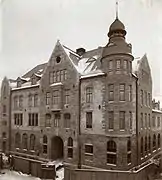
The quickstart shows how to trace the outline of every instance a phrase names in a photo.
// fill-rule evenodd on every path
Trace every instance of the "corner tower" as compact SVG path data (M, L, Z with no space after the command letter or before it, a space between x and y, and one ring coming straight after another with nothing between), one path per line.
M102 71L106 74L105 83L104 95L105 113L105 120L106 126L105 133L107 137L107 167L113 169L119 169L124 170L132 168L136 163L136 81L136 77L132 73L132 62L134 58L132 54L132 49L131 44L127 44L125 37L127 33L124 24L116 17L115 21L111 24L109 29L108 36L108 43L103 49L101 61L101 65ZM116 149L114 154L114 149L110 147L112 143Z

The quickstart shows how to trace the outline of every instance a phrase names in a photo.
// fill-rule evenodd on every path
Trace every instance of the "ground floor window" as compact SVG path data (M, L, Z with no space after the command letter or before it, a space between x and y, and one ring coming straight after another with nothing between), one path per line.
M89 161L93 161L93 145L91 144L86 144L85 147L85 159Z
M117 150L116 143L112 140L111 140L107 142L107 162L108 164L112 164L116 165L117 163L117 153L116 155Z
M47 154L47 146L48 140L46 135L44 135L43 138L43 154Z
M68 139L68 158L73 158L73 140L70 136Z

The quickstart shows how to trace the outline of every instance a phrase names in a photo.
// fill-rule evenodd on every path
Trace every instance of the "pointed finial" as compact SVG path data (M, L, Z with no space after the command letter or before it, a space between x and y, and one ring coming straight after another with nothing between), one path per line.
M116 0L116 19L118 19L118 0Z

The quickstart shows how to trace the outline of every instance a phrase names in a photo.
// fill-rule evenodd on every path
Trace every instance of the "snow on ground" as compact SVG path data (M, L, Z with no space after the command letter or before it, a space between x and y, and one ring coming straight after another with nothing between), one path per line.
M0 172L5 174L0 174L0 180L42 180L39 178L33 177L29 175L24 174L20 172L5 170L3 170Z
M56 173L56 180L63 180L64 178L64 168L59 169Z

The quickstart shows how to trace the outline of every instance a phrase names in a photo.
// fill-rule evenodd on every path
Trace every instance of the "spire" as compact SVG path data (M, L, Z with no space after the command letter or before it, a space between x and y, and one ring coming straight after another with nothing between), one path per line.
M118 19L118 0L116 0L116 19Z

